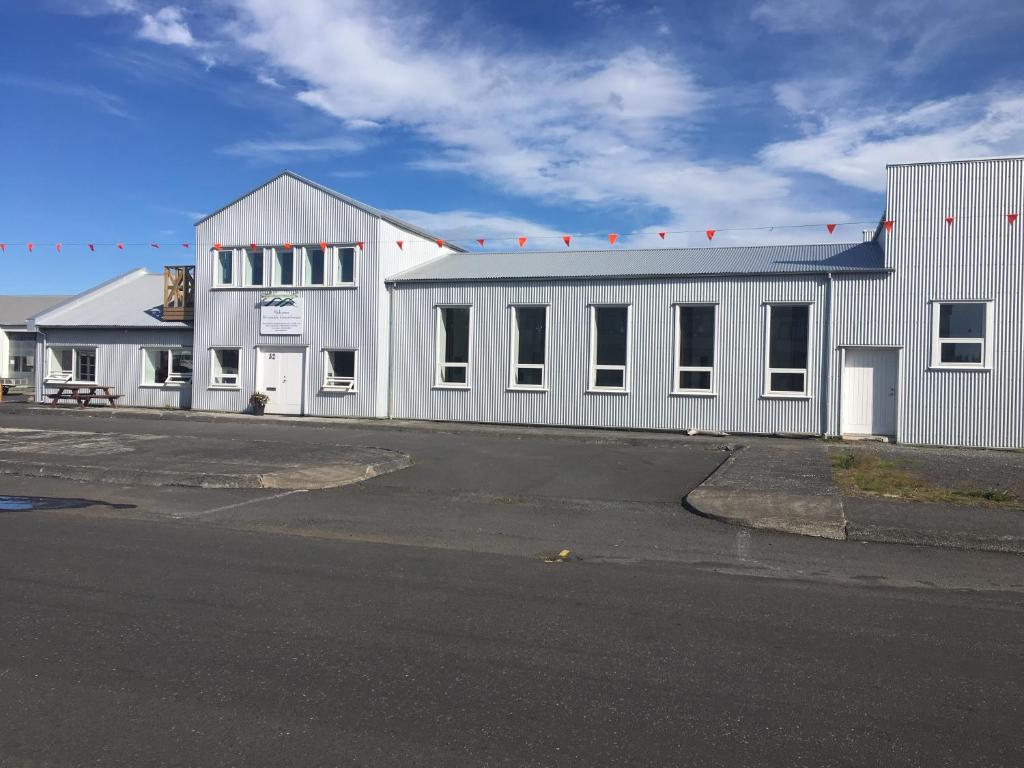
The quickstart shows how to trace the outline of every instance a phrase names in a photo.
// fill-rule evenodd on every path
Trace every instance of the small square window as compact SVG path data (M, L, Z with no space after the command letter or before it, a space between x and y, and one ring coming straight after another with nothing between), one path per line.
M990 364L990 337L993 311L991 302L933 303L932 363L934 367L963 368L987 368Z
M356 350L325 350L325 373L324 388L345 391L354 391L356 383Z
M239 387L240 381L239 377L240 363L240 348L219 348L212 350L211 381L211 386L217 387L234 388Z

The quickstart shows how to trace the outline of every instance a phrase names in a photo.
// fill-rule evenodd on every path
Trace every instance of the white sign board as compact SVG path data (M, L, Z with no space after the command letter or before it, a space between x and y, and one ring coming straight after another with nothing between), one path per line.
M299 335L303 333L304 323L303 300L296 294L272 294L262 297L260 304L260 334L265 335Z

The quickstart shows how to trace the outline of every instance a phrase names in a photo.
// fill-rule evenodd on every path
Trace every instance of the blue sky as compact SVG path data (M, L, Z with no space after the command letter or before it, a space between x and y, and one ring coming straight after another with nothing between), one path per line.
M76 292L133 267L190 261L193 220L287 168L419 223L447 239L531 235L530 245L561 245L554 237L575 232L580 245L606 243L597 233L766 226L873 220L881 213L885 163L1024 153L1024 5L986 0L764 0L753 2L650 3L607 0L494 1L232 0L170 3L145 0L25 0L0 6L5 43L0 53L2 180L0 184L0 293ZM827 240L823 228L719 233L714 244ZM66 246L56 254L53 242L162 243L162 249ZM698 244L703 234L668 237L666 245ZM859 225L837 230L836 238L857 240ZM623 237L618 246L651 244L649 239Z

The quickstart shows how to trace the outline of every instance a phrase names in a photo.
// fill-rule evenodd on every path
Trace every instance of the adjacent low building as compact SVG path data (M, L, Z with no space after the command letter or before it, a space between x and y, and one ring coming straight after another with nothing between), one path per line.
M241 412L255 390L270 395L269 411L281 413L742 433L885 437L916 444L1024 448L1024 417L1019 406L1024 360L1022 281L1024 277L1024 157L890 166L880 225L861 242L815 245L467 253L430 233L291 173L282 174L196 224L194 329L185 316L191 309L192 272L176 267L164 276L164 315L139 324L101 311L103 291L71 310L55 309L38 319L47 337L38 356L70 348L46 367L51 374L78 376L84 369L74 349L95 349L94 373L124 388L125 402ZM184 371L186 358L195 364L191 381ZM161 276L148 276L154 295ZM123 373L133 358L135 374Z
M31 385L34 381L36 353L36 334L27 327L29 318L68 298L67 296L49 295L0 295L0 379L9 387L25 387Z

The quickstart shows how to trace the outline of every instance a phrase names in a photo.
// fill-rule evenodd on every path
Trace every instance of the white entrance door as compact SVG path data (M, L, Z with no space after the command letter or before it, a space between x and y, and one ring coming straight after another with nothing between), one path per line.
M260 350L261 389L270 397L265 410L269 413L298 415L303 413L304 365L305 350L293 348L264 348Z
M896 432L896 401L898 358L898 350L877 348L848 348L845 352L842 388L842 434L854 435L894 436Z

